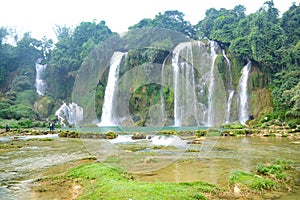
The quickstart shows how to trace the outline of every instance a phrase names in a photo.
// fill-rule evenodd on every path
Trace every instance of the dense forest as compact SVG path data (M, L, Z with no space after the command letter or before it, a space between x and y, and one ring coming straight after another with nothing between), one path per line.
M146 28L153 27L170 29L184 34L191 40L207 39L217 41L231 58L243 60L250 60L257 66L264 75L264 83L260 86L265 88L270 92L272 99L272 108L261 117L289 121L289 123L299 124L300 112L300 5L293 4L286 12L281 15L272 0L267 2L256 12L246 16L244 6L238 5L231 9L208 9L204 18L194 25L184 19L184 14L176 10L159 13L152 19L146 18L128 28L128 33L124 37L130 37L130 32L140 28ZM41 41L31 37L30 33L26 33L20 38L10 27L0 27L0 119L25 119L38 120L54 118L54 112L60 106L62 101L72 102L72 91L77 71L92 49L96 48L98 44L112 37L121 37L116 33L112 32L104 21L81 22L75 29L65 26L56 26L57 43L45 37ZM35 87L35 64L38 59L42 59L41 64L47 64L47 69L44 78L47 83L47 92L42 96L37 95ZM8 37L14 41L8 43ZM133 64L139 58L132 59Z

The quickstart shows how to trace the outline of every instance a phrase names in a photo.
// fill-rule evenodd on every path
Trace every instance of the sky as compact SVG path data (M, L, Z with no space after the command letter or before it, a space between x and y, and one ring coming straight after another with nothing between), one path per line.
M129 26L133 25L145 18L154 18L156 14L169 10L177 10L185 14L184 19L188 21L192 24L196 24L205 17L205 11L210 8L214 8L218 9L222 8L231 9L240 4L245 6L247 14L256 12L268 0L104 0L16 0L6 0L1 2L0 23L0 27L8 27L15 28L18 33L31 32L31 36L37 39L41 39L44 35L49 39L56 39L54 29L55 25L75 27L82 22L90 22L94 20L97 22L104 20L106 24L113 32L117 32L121 34L127 31ZM299 0L273 0L276 8L282 13L289 9L293 2L299 5Z

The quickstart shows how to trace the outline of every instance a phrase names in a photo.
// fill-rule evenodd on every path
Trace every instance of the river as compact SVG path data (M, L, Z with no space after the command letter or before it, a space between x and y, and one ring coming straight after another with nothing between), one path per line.
M121 160L117 163L122 166L134 176L137 180L151 182L155 181L172 182L192 181L199 180L222 185L226 185L227 179L231 172L238 169L246 171L254 171L256 166L260 163L264 163L273 162L279 159L284 160L291 160L295 161L293 173L295 186L291 192L277 194L276 198L295 200L300 196L300 150L300 146L295 138L263 137L213 137L203 138L199 144L191 144L187 141L183 140L176 136L164 136L154 135L143 140L131 140L129 135L121 135L117 138L113 140L79 139L61 138L56 135L40 136L0 137L0 145L15 145L16 148L4 148L0 149L0 195L2 200L10 200L14 199L22 200L29 199L30 185L32 181L44 176L43 171L58 166L76 161L93 155L100 161L117 156ZM49 141L45 140L36 141L31 138L50 138Z

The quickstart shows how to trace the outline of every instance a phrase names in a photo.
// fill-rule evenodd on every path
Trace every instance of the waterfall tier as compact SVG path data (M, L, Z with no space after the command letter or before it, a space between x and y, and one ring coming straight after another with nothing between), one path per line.
M66 123L73 125L77 125L82 119L83 121L83 111L82 107L81 107L75 103L69 103L71 104L63 103L62 105L55 113L59 120L62 125L66 126Z
M142 49L125 53L116 51L111 53L112 56L96 62L98 62L103 65L100 69L103 75L99 80L101 83L101 94L103 94L103 103L98 116L101 114L101 120L98 126L132 126L140 123L153 126L208 126L212 127L236 121L245 123L249 116L248 111L248 90L247 85L251 66L250 61L243 69L240 77L236 71L236 66L231 66L231 62L217 42L213 41L207 41L203 42L197 41L178 42L166 55L162 60L160 55L161 63L153 63L156 54L148 56L149 50L144 54ZM86 68L84 73L81 74L80 81L87 77L90 68ZM79 85L78 92L84 92ZM155 95L148 94L151 90ZM90 92L91 96L94 94Z
M239 116L238 115L239 122L244 125L249 118L248 107L248 80L251 68L251 61L248 61L248 62L243 68L241 72L242 73L238 86L239 97L238 95L239 101L239 108L238 112Z
M117 83L119 76L119 68L121 61L123 57L126 53L119 52L115 52L111 58L110 63L109 73L108 76L107 85L105 91L104 101L103 106L101 120L99 126L113 126L117 125L117 124L114 119L113 111L113 107L115 92L118 88Z
M47 64L43 65L39 63L43 60L42 59L38 59L35 64L36 72L36 78L35 82L36 90L38 95L44 95L44 94L46 90L46 82L43 78L43 73L45 72L47 65L45 65Z

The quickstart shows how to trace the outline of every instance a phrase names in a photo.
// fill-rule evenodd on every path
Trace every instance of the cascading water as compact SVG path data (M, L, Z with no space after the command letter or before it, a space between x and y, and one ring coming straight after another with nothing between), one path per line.
M208 91L208 117L207 122L208 126L213 126L214 124L214 110L213 112L214 106L213 98L215 87L215 78L214 73L215 65L215 61L217 57L217 53L216 53L215 49L217 45L218 44L214 41L210 41L210 45L211 55L212 62L209 77L210 77Z
M116 124L113 114L113 108L114 96L115 92L117 89L117 83L119 75L119 68L121 61L123 57L126 53L120 52L115 52L111 58L110 63L110 67L108 76L107 85L105 89L105 93L103 106L102 111L101 121L98 126L115 126Z
M172 66L174 91L174 126L213 126L218 123L223 123L225 121L219 116L225 116L224 99L224 91L224 85L221 80L218 70L215 66L215 62L220 48L216 42L210 41L208 46L207 44L200 42L187 42L178 44L173 51L171 62Z
M179 58L179 51L176 52L174 49L172 60L172 64L174 76L174 126L181 126L181 114L179 105L179 85L178 81L179 77L179 68L178 64Z
M229 75L229 81L228 96L226 108L226 114L225 123L229 123L230 121L231 106L234 93L233 86L232 74L231 65L230 61L226 55L225 50L222 50L223 57L224 57L227 63Z
M249 119L248 108L248 80L251 68L251 62L249 59L248 62L243 68L241 72L242 73L238 86L238 90L239 106L238 115L238 119L241 124L245 124L248 119Z
M55 113L59 120L62 125L66 126L66 123L64 122L67 122L72 125L77 125L82 119L83 121L83 111L82 107L81 107L75 103L69 103L71 104L63 103L62 105Z
M47 65L45 65L47 64L43 65L39 63L43 60L40 58L38 59L37 60L35 64L36 72L36 78L35 82L36 90L38 95L44 95L46 88L46 84L45 80L42 79L43 73L45 72Z
M181 126L184 120L185 124L193 123L198 125L198 103L197 98L195 94L195 73L193 63L192 44L193 43L189 42L179 44L174 50L172 58L172 64L174 76L174 96L175 94L174 103L174 126Z
M160 107L154 106L149 109L149 114L154 116L155 110L161 110L160 125L189 126L215 126L242 118L248 118L247 107L247 98L242 98L247 92L247 83L248 75L243 73L239 86L238 93L233 84L233 78L231 74L231 67L230 62L223 50L223 57L226 59L227 63L222 70L229 77L224 80L218 70L220 66L216 67L216 63L217 56L221 53L221 49L217 42L209 41L208 43L200 42L188 42L180 43L175 47L170 56L166 57L162 65L156 65L159 69L150 74L146 69L146 65L139 68L133 68L138 71L131 70L119 77L119 70L120 64L126 53L115 52L110 61L110 66L105 93L101 119L99 126L115 126L119 125L130 126L135 122L131 115L130 111L127 104L135 87L139 87L143 84L148 83L147 77L161 73L161 83L164 87L168 87L174 94L173 109L173 113L166 112L163 88L160 95L161 103ZM141 72L149 73L145 77L147 80L141 79L137 76L135 79L131 78ZM240 101L236 101L234 97L240 95ZM239 107L239 111L233 110L232 107ZM153 82L159 82L159 76L155 81L151 78ZM157 68L149 68L150 71ZM174 121L168 119L174 117ZM119 89L117 83L121 86Z

